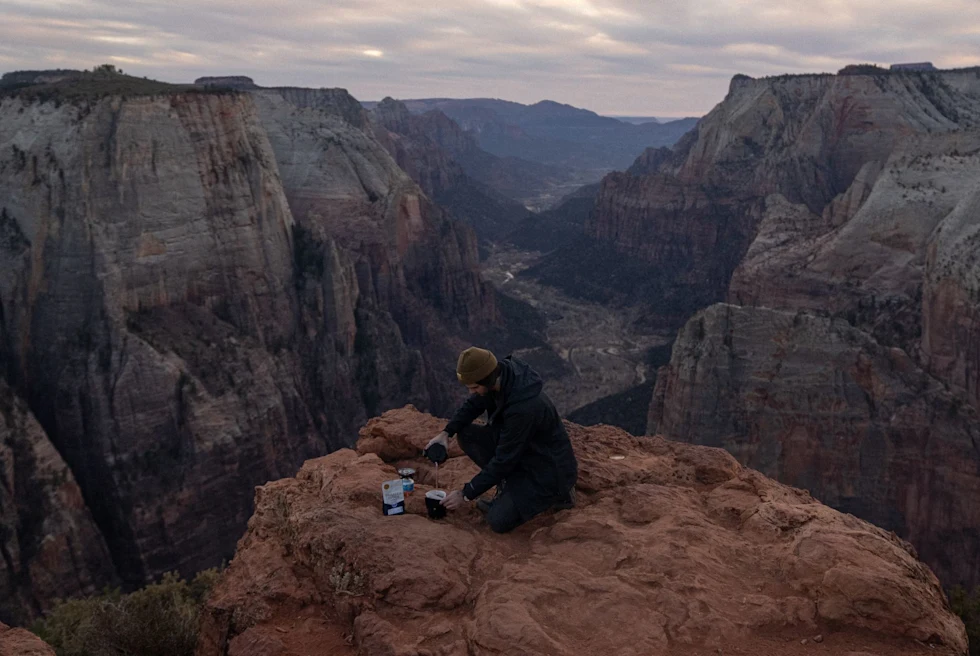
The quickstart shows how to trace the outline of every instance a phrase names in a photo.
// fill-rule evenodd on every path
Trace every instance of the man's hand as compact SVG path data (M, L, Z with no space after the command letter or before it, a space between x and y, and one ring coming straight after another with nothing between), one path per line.
M441 505L445 506L449 510L455 510L460 507L465 503L465 499L461 490L456 490L451 492L441 501Z
M431 446L437 443L441 444L448 450L448 439L449 437L447 431L442 431L429 441L424 450L428 450Z

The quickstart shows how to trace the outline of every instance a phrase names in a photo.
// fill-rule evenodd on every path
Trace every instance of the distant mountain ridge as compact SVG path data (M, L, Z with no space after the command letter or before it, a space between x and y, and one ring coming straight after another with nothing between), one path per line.
M545 164L596 170L621 170L626 168L648 147L672 146L697 123L698 118L687 118L665 123L651 121L638 124L616 118L600 115L592 111L549 100L545 100L529 105L504 100L483 98L469 99L432 98L402 100L410 111L418 114L438 109L476 136L481 148L500 157L518 157ZM362 103L370 109L378 103Z

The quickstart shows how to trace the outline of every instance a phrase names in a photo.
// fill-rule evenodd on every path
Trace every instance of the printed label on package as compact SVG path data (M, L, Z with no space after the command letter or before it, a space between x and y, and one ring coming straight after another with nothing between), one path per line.
M383 512L385 516L402 514L405 512L404 499L404 492L402 479L395 479L397 480L387 481L382 484L383 508Z

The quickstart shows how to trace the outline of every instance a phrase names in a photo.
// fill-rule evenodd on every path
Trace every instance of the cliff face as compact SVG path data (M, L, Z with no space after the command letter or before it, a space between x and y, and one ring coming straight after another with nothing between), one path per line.
M923 293L922 356L929 370L939 377L965 389L974 404L980 406L980 261L980 178L973 177L973 188L944 219L936 230L927 253L927 270ZM973 163L980 169L980 148L972 154Z
M347 112L330 112L308 94L298 106L292 93L266 89L253 95L278 162L283 187L297 222L306 232L307 248L315 252L330 251L338 273L324 289L344 291L340 299L334 291L328 305L355 309L345 313L348 336L352 322L358 331L356 376L360 387L368 390L363 399L369 416L390 408L392 399L408 399L428 407L448 407L458 394L453 365L464 335L497 322L493 291L480 277L476 238L471 230L447 217L393 160L378 141L349 121Z
M481 238L495 242L514 229L518 222L529 216L529 212L519 203L496 192L469 176L453 154L460 153L465 157L478 157L476 143L450 119L437 110L423 115L412 115L403 103L387 98L372 110L371 115L376 127L375 133L401 168L415 180L430 198L448 210L452 216L470 225Z
M370 134L370 124L369 115L359 102L344 89L338 88L322 88L316 89L297 87L279 87L264 90L266 95L271 94L280 97L293 106L301 110L316 110L327 116L334 116L363 132Z
M811 309L846 317L853 324L873 334L881 343L900 347L942 380L966 388L970 386L965 366L949 366L952 361L968 362L975 335L971 318L975 304L949 300L949 265L940 265L935 258L944 249L955 248L964 261L973 260L974 244L962 238L980 173L980 81L972 72L910 76L846 77L842 80L874 80L883 96L859 102L846 97L832 98L838 111L861 112L864 122L880 144L857 149L858 157L838 163L840 170L856 172L846 188L825 205L797 201L782 193L768 195L758 234L733 276L728 293L729 300L742 304ZM953 278L964 281L971 277L959 268Z
M823 503L866 519L909 540L945 583L974 585L980 581L980 510L974 502L980 492L980 434L976 412L961 394L950 393L943 384L920 369L902 349L884 346L842 320L765 309L716 305L698 314L680 331L670 363L659 373L647 432L691 443L725 448L742 463L788 484L808 489Z
M274 157L248 98L234 95L192 94L73 104L23 104L17 97L0 105L1 171L5 241L2 300L11 378L74 473L124 581L141 581L169 568L187 570L223 558L249 511L248 489L322 448L285 359L273 357L272 348L292 339L295 299L292 287L291 216L277 176Z
M966 149L980 121L980 79L971 71L873 76L802 76L754 80L736 77L727 97L676 145L674 155L646 152L628 173L611 173L603 182L587 232L602 249L646 263L644 274L618 276L624 289L641 285L650 316L682 316L726 296L741 304L773 299L793 305L813 304L829 287L845 287L845 274L858 277L847 265L877 270L904 293L916 283L907 274L897 283L895 267L907 269L917 254L921 265L923 235L960 199L955 180L964 172L934 172L935 162L915 173L915 156L930 153L936 157ZM574 255L558 254L542 275L556 281L573 274L560 266ZM855 252L870 240L877 252L865 263ZM859 215L864 202L876 201L879 209ZM849 294L849 308L858 309L857 295ZM891 182L872 194L880 178ZM873 285L860 297L870 303ZM797 242L820 240L806 249ZM609 266L616 266L616 255L608 256ZM887 215L901 202L903 210ZM805 276L799 268L817 272Z
M924 280L942 275L927 256L942 233L940 227L958 206L969 203L980 174L980 129L967 127L950 133L908 137L885 160L870 161L863 166L847 191L830 203L820 215L779 195L769 196L757 237L731 280L729 299L738 303L777 307L818 309L846 316L851 322L874 334L879 341L901 347L920 360L920 342L925 314ZM942 377L961 386L963 381Z
M815 502L807 493L784 486L740 466L724 451L649 438L636 438L614 428L567 426L580 464L577 508L543 514L509 535L493 535L476 509L469 506L437 522L426 518L422 493L436 486L436 474L418 455L428 436L444 422L406 407L373 420L363 429L357 447L307 462L296 477L270 483L257 490L255 514L233 560L206 605L197 656L265 656L319 652L335 654L522 654L529 655L701 653L732 648L755 654L805 654L814 648L800 646L800 637L821 634L827 653L966 654L964 626L950 613L936 577L914 557L912 547L892 534ZM403 517L384 517L380 508L380 486L406 464L417 468L416 487ZM466 457L452 457L438 474L445 489L456 489L475 471Z
M10 379L72 471L123 582L140 583L172 568L188 573L228 558L251 510L253 486L293 473L305 459L344 446L367 415L408 401L445 410L458 392L452 368L464 332L493 323L496 313L489 287L480 280L474 234L440 214L366 130L366 117L355 101L340 91L283 90L241 93L196 93L41 104L10 97L0 101L0 357Z
M4 382L0 380L0 555L4 559L0 572L0 616L21 623L28 621L58 598L97 592L105 583L114 581L114 572L105 543L94 522L71 471L25 405Z
M441 122L429 116L413 116L402 102L386 98L370 112L376 127L379 139L402 169L432 198L445 192L453 186L460 184L465 175L462 169L452 158L449 150L443 148L437 139L440 133L447 132ZM452 122L447 116L439 115L448 123Z

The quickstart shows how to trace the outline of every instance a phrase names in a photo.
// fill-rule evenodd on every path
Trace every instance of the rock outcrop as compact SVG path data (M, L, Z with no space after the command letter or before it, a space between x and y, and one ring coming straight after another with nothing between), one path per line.
M55 656L55 650L39 638L25 629L12 628L0 623L0 653L4 656Z
M725 451L629 435L615 428L568 426L580 462L579 503L575 510L546 513L509 535L493 535L471 506L438 522L426 518L422 493L436 486L436 473L418 457L419 449L444 422L406 407L369 422L355 451L345 449L306 463L296 478L272 482L257 489L255 513L233 559L206 605L197 656L283 656L317 651L335 654L608 654L703 653L705 649L761 654L806 654L800 639L820 633L826 653L925 654L966 652L965 628L950 612L937 579L906 544L892 534L815 502L806 492L786 487L739 465ZM415 492L408 498L406 516L381 516L380 485L406 463L418 468ZM454 457L439 471L439 486L453 490L474 472L467 458Z
M459 390L451 369L468 330L493 326L496 315L491 288L480 279L475 236L436 209L372 136L364 110L343 90L196 91L104 96L75 85L67 102L29 101L14 94L0 101L0 365L72 472L109 550L112 565L124 584L141 584L170 569L187 574L229 558L251 512L253 486L292 474L307 459L347 445L367 416L407 402L447 412Z
M679 334L670 363L659 372L647 432L687 442L725 448L743 464L783 482L806 489L822 502L870 521L912 542L921 557L947 584L975 585L980 582L980 507L974 502L980 494L980 426L975 409L963 397L920 369L902 349L884 346L844 321L805 314L718 304L694 316Z
M95 593L108 582L114 581L114 571L105 542L94 521L71 471L25 405L4 382L0 379L0 557L0 618L19 623L29 622L58 598Z

